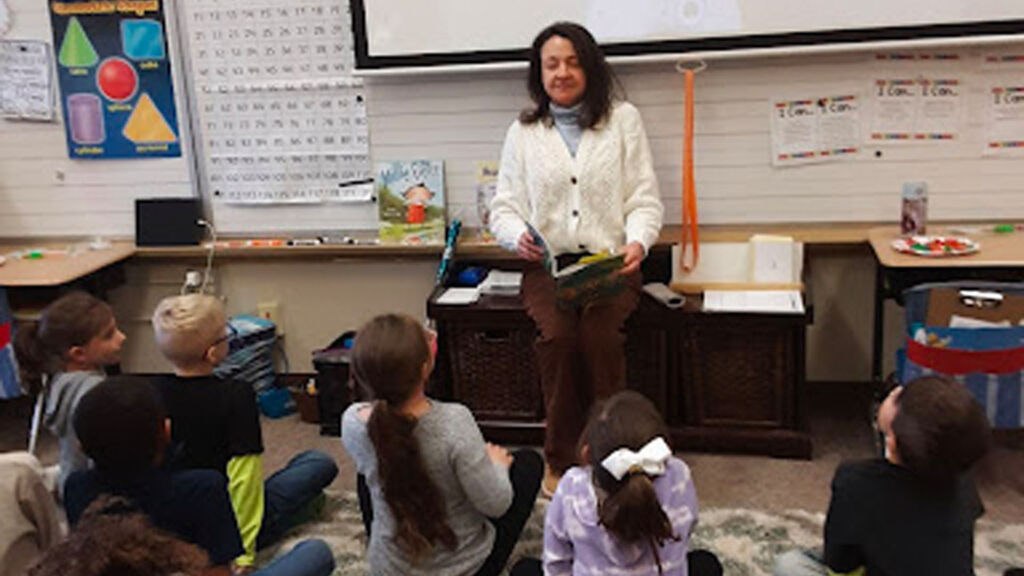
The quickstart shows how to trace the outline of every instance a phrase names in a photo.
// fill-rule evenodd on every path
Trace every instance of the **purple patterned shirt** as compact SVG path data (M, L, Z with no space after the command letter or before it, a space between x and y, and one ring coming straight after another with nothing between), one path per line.
M658 569L652 551L646 543L624 544L618 542L598 522L597 497L591 477L591 467L574 467L567 471L561 480L548 508L545 522L543 563L546 576L658 576ZM697 494L689 469L682 460L673 457L666 461L666 474L654 478L653 487L679 541L669 540L658 550L664 576L687 576L686 556L691 532L696 525L698 514Z

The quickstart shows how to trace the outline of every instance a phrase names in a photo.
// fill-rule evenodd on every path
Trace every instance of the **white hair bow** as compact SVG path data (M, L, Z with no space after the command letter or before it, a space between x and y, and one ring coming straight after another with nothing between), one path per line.
M631 471L640 471L651 476L659 476L665 472L665 463L673 454L663 437L655 437L637 452L624 448L619 448L602 460L601 464L616 480L620 480Z

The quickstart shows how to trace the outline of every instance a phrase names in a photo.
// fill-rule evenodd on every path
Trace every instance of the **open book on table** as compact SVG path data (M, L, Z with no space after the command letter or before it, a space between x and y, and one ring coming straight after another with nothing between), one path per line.
M527 223L528 230L532 236L535 244L542 248L544 252L543 265L554 278L556 286L556 299L559 304L565 306L579 306L595 300L614 295L622 291L625 286L625 280L621 273L624 262L624 254L605 252L581 258L578 262L559 270L555 259L551 253L548 244L540 234L531 224Z

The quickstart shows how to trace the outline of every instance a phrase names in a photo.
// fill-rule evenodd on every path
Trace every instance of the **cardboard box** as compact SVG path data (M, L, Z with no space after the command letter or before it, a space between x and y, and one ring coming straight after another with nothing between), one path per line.
M1021 325L1024 320L1024 295L994 293L1002 299L986 297L994 291L986 290L959 290L952 287L932 290L929 296L926 326L949 326L951 320L954 316L973 319L996 324L1005 323L1015 326Z

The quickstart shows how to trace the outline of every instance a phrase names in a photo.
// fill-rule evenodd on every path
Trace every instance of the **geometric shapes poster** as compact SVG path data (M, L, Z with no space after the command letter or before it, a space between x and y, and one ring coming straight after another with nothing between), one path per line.
M180 134L177 121L163 7L165 0L51 0L49 4L55 45L58 49L58 75L69 156L80 159L162 157L181 156Z

